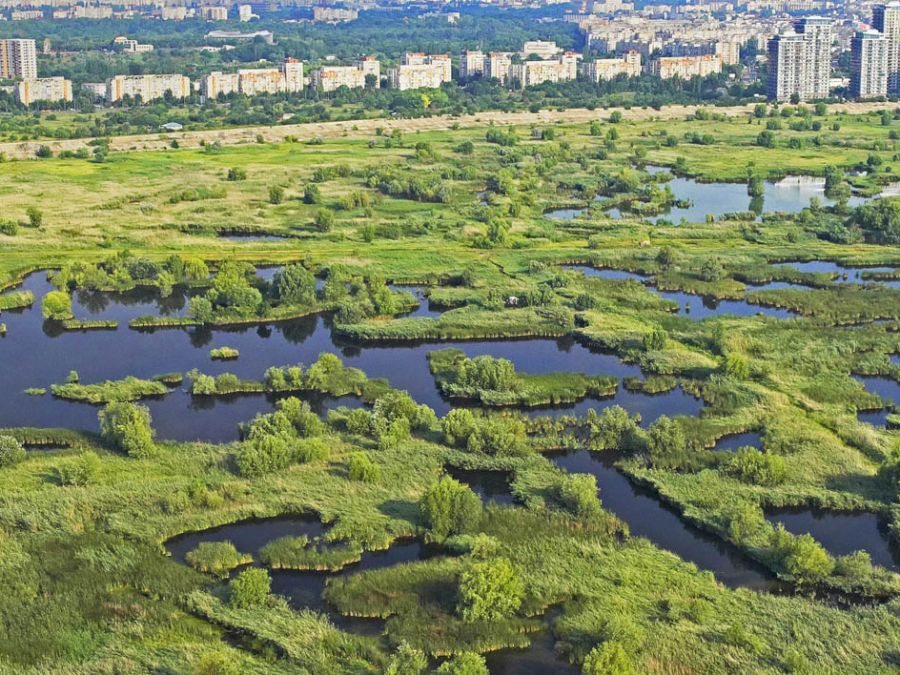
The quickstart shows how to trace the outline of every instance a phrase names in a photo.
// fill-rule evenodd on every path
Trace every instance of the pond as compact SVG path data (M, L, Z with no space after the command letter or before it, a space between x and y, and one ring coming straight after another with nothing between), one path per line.
M504 505L514 505L515 500L511 493L510 481L511 477L509 472L494 470L483 470L469 469L449 466L444 469L449 476L467 485L485 502L493 502Z
M526 413L532 417L547 415L554 417L565 415L585 415L591 408L598 412L615 405L623 407L631 414L640 414L643 426L650 424L663 415L670 416L698 416L703 408L703 401L684 391L680 386L667 392L652 394L630 391L620 386L614 396L603 398L587 398L572 404L557 404L551 407L541 407L529 409Z
M380 635L383 630L383 620L344 616L332 610L324 598L324 592L328 578L364 571L379 569L430 557L436 554L436 549L423 545L419 540L404 539L395 541L387 550L363 552L360 562L353 563L334 573L316 571L282 570L269 569L272 593L285 597L294 609L309 609L327 615L332 623L343 630L369 635ZM305 535L310 538L322 536L327 528L313 515L305 515L246 520L200 531L191 532L176 536L166 542L165 546L174 559L186 565L186 555L201 543L231 541L239 552L252 554L257 565L260 548L280 537Z
M844 512L822 509L792 508L767 511L767 519L773 523L782 523L788 531L796 535L811 534L831 554L835 556L847 555L862 550L868 552L874 564L895 572L900 572L900 550L890 541L887 529L879 520L876 514L868 512Z
M176 561L186 565L186 554L196 548L201 543L231 541L239 552L258 556L260 549L270 541L286 536L296 536L305 535L311 538L321 536L325 531L325 527L317 516L311 514L290 515L268 518L252 518L199 531L189 532L175 536L165 543L165 547Z
M678 224L682 219L694 223L705 222L708 214L712 214L717 220L727 213L747 211L766 212L798 212L807 207L813 197L818 198L823 206L835 205L835 201L826 197L824 193L824 179L810 176L787 176L776 182L764 182L764 197L755 201L749 196L746 183L701 182L692 178L676 177L661 186L669 186L677 199L690 201L691 205L687 207L673 207L666 213L644 218L654 223L662 219ZM853 196L848 203L851 207L865 203L865 198ZM645 168L652 173L658 173L668 169L649 165Z
M869 392L878 395L886 404L885 408L874 410L859 411L857 415L859 420L878 426L886 426L887 416L892 412L894 405L900 401L900 382L887 377L877 376L858 376L854 378L861 382Z
M347 365L361 368L372 378L383 377L443 415L452 407L440 395L428 367L427 355L431 350L452 346L462 349L469 357L488 355L511 360L520 371L542 374L558 371L574 371L620 378L641 376L640 368L609 354L593 351L572 338L394 344L357 345L333 335L331 319L322 315L274 324L216 329L162 329L154 331L134 331L121 324L117 330L89 331L60 331L41 319L40 298L52 288L43 273L29 275L22 287L35 293L35 307L2 315L9 332L0 342L0 362L18 364L15 368L0 369L0 385L7 394L0 401L0 426L64 427L94 431L98 428L96 406L59 400L49 395L34 397L23 393L27 387L45 387L65 381L70 370L76 370L84 384L133 376L147 378L170 372L185 373L194 368L214 376L227 371L246 379L260 379L268 366L313 362L321 352L338 353ZM272 408L276 399L259 394L212 398L191 396L179 387L162 398L147 401L160 439L226 441L237 439L237 424ZM110 293L103 310L106 316L136 313L135 307ZM360 405L355 398L330 399L303 395L321 412L339 405ZM210 360L209 349L224 346L239 349L240 358L226 362ZM148 295L141 301L139 314L154 313L162 299ZM640 406L653 405L653 399L620 392L622 402ZM661 406L679 402L672 398L655 400ZM276 268L268 268L259 275L271 276ZM612 404L612 398L594 404Z
M683 520L675 509L663 504L652 491L634 484L613 466L613 458L608 454L597 454L583 450L572 452L547 455L558 466L572 473L588 473L596 478L602 506L628 524L632 535L646 538L654 544L679 556L684 560L695 564L699 569L713 572L718 580L729 587L745 587L760 590L772 589L774 581L769 574L731 545Z
M760 432L750 431L734 434L730 434L720 437L715 443L712 449L715 451L735 451L744 447L753 447L758 449L762 449L762 440Z
M749 316L762 315L778 318L789 318L797 316L795 312L785 309L752 304L744 300L718 300L714 298L680 291L672 291L655 289L659 295L678 304L678 313L696 319L729 314L739 316ZM578 265L563 265L563 269L579 272L591 277L618 280L630 279L649 286L652 282L648 276L630 272ZM752 290L762 290L759 286Z
M573 675L579 675L581 670L558 658L554 650L555 640L549 632L545 630L530 636L532 643L527 649L505 649L489 653L484 655L491 675Z
M890 288L900 289L900 279L876 280L863 278L864 272L877 273L896 273L899 269L895 266L876 266L866 267L842 265L832 261L815 260L806 262L789 261L783 262L775 266L789 267L802 272L832 275L832 283L841 284L851 283L860 284L881 284Z

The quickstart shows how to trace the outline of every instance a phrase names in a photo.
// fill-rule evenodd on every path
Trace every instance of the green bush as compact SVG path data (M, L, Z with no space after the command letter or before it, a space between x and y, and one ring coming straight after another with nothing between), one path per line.
M85 486L92 482L99 471L101 466L101 461L98 455L91 451L85 451L78 457L70 460L60 466L56 467L56 476L60 485L67 486Z
M615 641L607 641L592 649L585 658L582 668L582 675L636 675L637 671L623 646Z
M42 314L45 319L56 320L67 320L73 317L71 298L68 293L61 291L50 291L44 297L42 303Z
M101 429L101 437L108 443L132 457L141 458L148 457L155 453L154 434L151 424L150 410L144 406L125 402L109 403L98 415Z
M15 437L4 435L0 435L0 468L14 465L24 460L26 456L26 452L22 444Z
M242 572L229 583L230 593L230 603L232 607L239 609L250 609L263 606L268 598L271 586L271 579L267 570L252 568Z
M444 476L427 490L420 503L421 514L429 531L429 537L434 540L442 541L453 534L463 534L477 527L482 511L482 503L476 494L467 486L448 476Z
M525 595L525 586L518 572L508 559L500 557L475 562L460 576L459 599L458 610L464 621L470 622L483 621L497 621L513 615L520 608Z
M373 462L366 453L360 452L351 454L348 464L348 475L351 480L371 483L378 482L381 477L381 471L379 466Z

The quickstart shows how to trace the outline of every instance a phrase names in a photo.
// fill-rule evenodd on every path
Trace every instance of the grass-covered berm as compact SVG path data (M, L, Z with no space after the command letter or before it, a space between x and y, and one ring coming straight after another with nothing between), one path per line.
M900 207L887 195L900 166L895 145L900 123L892 112L861 115L790 106L727 117L701 110L688 119L615 120L599 109L592 123L469 127L402 134L365 128L338 138L152 151L113 151L90 158L0 162L0 284L11 287L32 270L53 270L53 293L2 295L0 368L5 347L15 344L19 313L43 312L46 339L64 340L81 327L82 295L180 287L191 297L183 315L135 318L114 328L189 331L192 338L320 313L344 351L446 341L541 339L617 357L631 376L498 360L443 351L431 355L436 384L456 407L443 417L331 357L302 369L275 363L252 379L221 378L205 347L202 367L186 383L128 370L98 382L28 382L68 399L104 405L94 434L0 423L0 669L8 672L343 673L483 672L479 653L522 647L549 631L563 666L586 672L893 672L900 650L897 564L884 552L900 530L900 431L869 416L889 412L900 375ZM271 393L273 410L241 425L241 441L222 445L155 440L148 412L135 400L191 385L197 406ZM856 552L779 525L778 513L789 507L827 518L837 512L875 515L882 528ZM699 416L661 415L651 423L601 400L659 400L677 387L703 402ZM711 215L681 223L674 210L687 208L678 181L747 187L735 204L693 203ZM469 486L444 475L447 466L505 472L508 498L485 504ZM301 400L312 391L363 397L363 409L334 411L324 421ZM800 175L820 178L801 201L767 196L774 180ZM556 417L518 407L571 403L597 397L600 413ZM165 546L173 537L233 523L181 557ZM655 534L647 515L696 543L697 556ZM713 557L764 581L742 588ZM283 516L314 518L307 531L275 527ZM394 286L424 287L426 313L415 296ZM264 279L254 266L287 265Z

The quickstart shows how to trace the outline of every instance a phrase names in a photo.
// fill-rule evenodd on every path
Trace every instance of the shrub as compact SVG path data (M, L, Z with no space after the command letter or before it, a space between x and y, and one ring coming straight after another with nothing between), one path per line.
M480 654L470 652L463 652L443 663L435 672L439 675L490 675L485 660Z
M816 583L831 574L834 568L834 563L825 550L811 535L807 534L795 537L786 531L783 526L779 524L772 534L772 547L781 558L784 569L794 577L799 585Z
M109 403L98 415L103 439L118 449L125 452L132 457L145 458L153 454L155 447L153 440L154 432L151 425L151 418L149 410L146 406L125 402Z
M40 228L43 223L43 214L39 209L33 206L31 206L26 209L26 214L29 226L33 228Z
M284 198L285 191L283 187L279 186L270 186L268 190L268 197L270 204L277 205L282 203Z
M570 511L580 518L590 518L599 515L601 511L601 503L597 495L597 489L596 478L589 474L573 474L564 478L559 489L559 499Z
M233 167L228 170L227 179L229 181L242 181L246 179L247 175L245 170L241 168Z
M633 447L640 421L640 415L631 416L622 406L614 405L604 409L599 415L594 409L590 409L586 418L590 437L590 447L594 450L621 449L626 450Z
M429 664L427 656L421 651L412 647L407 642L402 642L392 656L385 671L385 675L422 675L427 671Z
M22 444L15 438L11 436L0 435L0 467L7 467L16 464L25 459L26 452Z
M240 666L233 661L231 656L220 652L207 652L201 656L193 670L193 675L240 675L241 671Z
M73 318L71 298L68 293L61 291L50 291L44 297L42 303L42 314L44 319L59 320L65 320Z
M444 476L427 490L420 503L422 516L429 530L429 537L435 540L443 541L452 534L466 533L476 527L481 518L482 504L477 495L467 486L448 476Z
M654 327L651 332L644 335L643 342L644 349L648 351L656 351L664 349L667 343L668 335L664 328L658 327Z
M271 588L271 579L269 573L265 569L252 568L242 572L230 582L230 603L233 608L246 609L260 607L266 603Z
M316 211L314 222L317 229L321 232L330 232L334 225L334 215L330 210L322 208Z
M475 562L470 568L462 573L460 579L458 610L464 621L470 622L481 621L495 621L511 616L520 608L525 595L525 586L519 574L508 559L500 557L494 559Z
M744 482L766 486L773 486L784 482L787 474L785 463L782 457L766 453L752 447L745 447L739 449L727 464L726 472Z
M352 480L370 483L379 482L381 475L380 467L371 460L366 453L360 452L356 452L351 455L348 464L348 470L349 478Z
M582 668L582 675L635 675L637 672L623 646L615 641L607 641L602 644L593 648L585 658Z
M76 458L56 468L56 476L60 485L67 486L83 486L91 483L100 469L101 461L97 454L91 451L86 451Z
M647 445L650 452L651 459L655 465L666 460L676 458L686 450L687 440L680 424L675 420L663 415L658 418L648 429Z
M442 430L446 443L452 446L465 445L469 438L475 430L477 426L477 422L474 414L469 410L465 408L454 408L448 412L441 422Z

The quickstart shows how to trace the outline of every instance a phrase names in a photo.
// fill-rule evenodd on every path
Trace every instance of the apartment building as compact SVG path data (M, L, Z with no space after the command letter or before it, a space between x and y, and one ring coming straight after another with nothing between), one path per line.
M190 79L180 74L148 74L146 75L119 75L106 80L106 102L111 103L119 101L127 96L133 99L140 97L141 101L145 102L162 98L169 92L176 98L187 98L191 92Z
M459 77L462 79L469 79L484 76L485 71L486 59L484 53L480 50L465 50L460 54L459 71Z
M886 96L888 91L888 40L877 30L858 31L853 37L851 43L851 66L850 89L852 97L859 99L882 97Z
M13 10L10 14L11 21L16 21L39 20L44 18L44 14L42 10Z
M17 102L26 106L39 101L49 102L68 101L73 101L72 82L62 77L50 77L46 78L24 80L17 83L15 93Z
M287 59L279 68L241 69L234 73L211 72L201 79L200 86L201 96L207 99L217 98L219 94L226 95L233 93L239 93L249 96L287 92L292 93L302 91L305 85L303 63L295 59Z
M211 21L226 21L228 18L228 8L224 6L205 6L201 8L201 16L205 19Z
M0 41L0 79L11 79L34 80L38 77L36 45L34 39L6 39Z
M714 53L720 60L723 65L734 65L740 63L740 55L741 43L738 41L716 41L714 44Z
M693 77L704 77L721 72L722 68L722 61L718 56L709 54L694 56L660 57L650 62L650 73L664 79L674 78L689 79Z
M519 87L523 88L547 82L557 82L577 79L577 61L578 55L574 52L565 52L554 59L526 61L510 65L510 79L518 83Z
M373 55L360 58L353 66L324 66L312 72L312 85L317 89L327 92L334 91L340 87L355 88L365 88L367 77L372 77L376 88L380 87L380 63Z
M596 59L582 64L582 72L585 78L593 82L613 79L620 75L628 77L636 77L641 74L642 66L641 54L636 51L630 51L621 58Z
M163 6L160 11L160 16L162 20L185 20L188 14L186 6Z
M358 18L358 11L353 9L347 9L332 7L317 6L313 8L313 18L314 22L330 23L334 24L339 23L349 22Z
M879 31L885 38L887 42L887 53L888 93L893 94L900 93L900 2L892 2L885 4L873 6L873 28Z
M510 68L512 64L512 57L510 53L506 52L490 52L485 60L484 71L484 77L488 79L494 79L498 81L502 84L506 83L509 77Z
M113 8L109 5L77 5L71 9L71 17L77 19L108 19L113 17Z
M248 4L242 4L238 6L239 22L248 22L252 20L254 16L252 10L252 6Z
M807 17L796 22L793 31L772 37L768 45L768 75L767 92L770 100L785 101L795 96L802 100L825 98L829 95L831 67L831 48L833 40L833 27L830 19L819 17Z
M451 60L448 54L426 55L422 53L407 52L403 56L400 65L387 71L388 80L391 88L402 90L425 88L439 88L443 82L450 82L452 77Z

